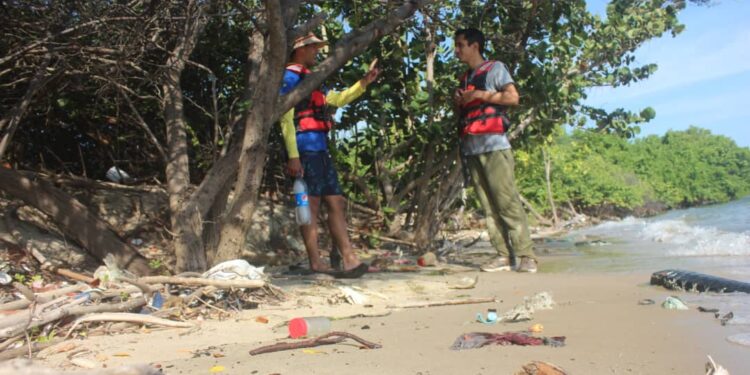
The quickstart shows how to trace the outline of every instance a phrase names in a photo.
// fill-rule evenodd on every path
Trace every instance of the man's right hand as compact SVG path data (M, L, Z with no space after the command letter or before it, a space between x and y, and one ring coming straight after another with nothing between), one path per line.
M302 177L303 175L303 169L299 158L292 158L288 160L287 167L287 172L290 176L295 177Z

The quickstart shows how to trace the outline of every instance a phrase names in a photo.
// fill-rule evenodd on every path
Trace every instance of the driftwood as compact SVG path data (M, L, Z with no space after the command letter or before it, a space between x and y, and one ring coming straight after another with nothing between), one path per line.
M147 301L142 297L135 297L125 302L115 303L102 303L90 306L76 306L85 300L81 299L75 300L69 304L52 311L42 312L35 316L31 316L32 312L17 314L6 319L0 320L0 339L5 339L16 336L31 328L42 325L68 317L103 312L108 312L129 311L145 305ZM13 317L12 324L5 323ZM29 317L33 318L30 321Z
M249 351L249 355L257 355L267 353L289 350L335 344L343 341L347 338L354 340L361 344L368 349L377 349L382 347L381 345L370 342L350 333L342 332L330 332L330 333L308 340L293 342L284 342L271 345L265 346Z
M458 305L473 304L492 303L497 302L496 297L491 297L487 298L465 299L448 300L438 301L430 301L414 303L403 304L397 305L390 305L386 307L390 308L420 308L442 306Z
M49 347L50 347L63 341L63 338L55 338L51 340L46 342L33 342L29 345L24 345L20 347L0 352L0 361L5 361L27 355L31 353L37 352ZM0 367L0 375L6 374L7 373L2 371L5 370L5 367Z
M79 324L87 322L103 321L114 322L124 322L159 325L174 328L192 328L194 324L170 320L148 315L129 313L103 313L101 314L91 315L82 317L76 320L72 326L68 331L65 338L69 337L72 332L77 328Z
M137 279L137 281L146 284L162 283L167 284L175 284L197 286L214 286L220 288L261 288L267 284L262 280L218 280L201 278L183 277L159 276L149 276Z

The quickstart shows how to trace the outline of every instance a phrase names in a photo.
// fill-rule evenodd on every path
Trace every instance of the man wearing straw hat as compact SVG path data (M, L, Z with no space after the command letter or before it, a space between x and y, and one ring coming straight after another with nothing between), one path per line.
M365 92L366 87L376 79L380 70L372 65L363 78L344 91L327 91L322 87L315 90L281 118L282 133L288 156L287 172L294 177L302 176L308 186L308 194L312 220L310 224L300 226L312 271L328 273L340 278L358 278L367 272L368 266L360 261L352 249L347 230L345 215L345 201L327 145L327 135L333 124L334 107L341 107L355 100ZM286 68L281 90L281 96L288 93L310 74L309 68L315 64L318 52L327 42L310 33L295 40L289 63ZM317 218L321 200L328 206L328 224L332 239L340 251L343 262L343 270L335 271L321 261L318 245L318 229Z

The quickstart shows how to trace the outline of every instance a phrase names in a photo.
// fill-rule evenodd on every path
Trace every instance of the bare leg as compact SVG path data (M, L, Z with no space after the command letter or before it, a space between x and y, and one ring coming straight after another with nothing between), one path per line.
M321 262L318 244L318 215L320 204L320 196L309 196L308 198L311 215L311 224L299 226L300 228L308 255L311 270L318 272L329 271L331 270Z
M362 263L353 252L347 230L347 226L345 214L345 198L341 195L334 195L332 196L324 196L324 200L328 206L328 225L333 239L342 255L344 270L350 270L355 268Z

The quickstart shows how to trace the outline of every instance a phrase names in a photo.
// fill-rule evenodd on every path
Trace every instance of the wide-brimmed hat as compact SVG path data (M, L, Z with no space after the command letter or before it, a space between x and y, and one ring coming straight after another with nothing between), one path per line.
M293 49L301 48L308 45L315 44L323 45L328 43L328 42L319 38L312 33L310 33L304 36L300 37L294 40Z

